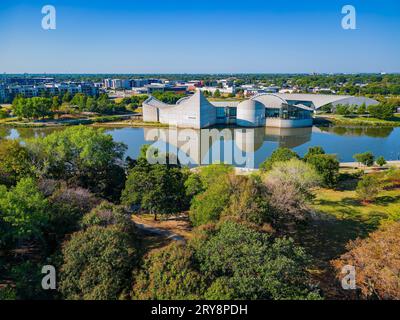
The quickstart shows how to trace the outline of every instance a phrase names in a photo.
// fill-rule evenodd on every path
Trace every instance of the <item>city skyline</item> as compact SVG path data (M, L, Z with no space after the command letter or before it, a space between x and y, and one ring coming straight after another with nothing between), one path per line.
M375 1L353 1L349 3L336 0L322 3L312 0L304 4L289 0L283 5L279 3L253 0L245 2L203 1L201 5L179 1L158 1L147 2L137 1L99 1L83 4L77 1L54 0L48 3L41 1L5 1L0 3L0 36L2 43L0 50L0 73L30 73L143 74L193 73L206 74L259 73L400 73L400 43L394 39L400 39L400 3L391 0ZM342 15L341 10L346 3L356 7L357 30L344 30L341 26ZM57 28L53 30L41 29L42 7L47 4L53 5L56 9Z

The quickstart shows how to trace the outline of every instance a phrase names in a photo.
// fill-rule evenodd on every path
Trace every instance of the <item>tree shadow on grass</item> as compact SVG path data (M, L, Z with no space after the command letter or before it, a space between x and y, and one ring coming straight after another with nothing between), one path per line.
M400 195L396 195L398 196L382 196L378 197L374 200L374 204L376 204L382 206L386 206L395 202L396 202L400 201Z
M330 215L322 213L315 213L311 219L299 226L298 231L294 236L295 241L305 249L314 259L315 266L325 268L329 265L329 261L338 257L342 254L346 252L346 244L351 240L358 238L364 238L378 227L382 215L377 215L375 219L375 223L361 221L358 219L340 219Z

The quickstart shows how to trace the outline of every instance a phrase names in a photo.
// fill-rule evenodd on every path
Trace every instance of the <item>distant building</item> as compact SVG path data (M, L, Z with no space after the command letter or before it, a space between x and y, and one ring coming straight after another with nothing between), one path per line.
M313 126L312 112L326 104L337 104L360 105L364 103L368 105L377 103L371 99L360 97L325 95L297 94L273 94L267 93L256 95L250 99L242 101L221 101L215 102L207 100L199 89L194 95L180 99L176 104L172 105L164 103L151 96L143 103L143 120L150 122L158 122L178 127L186 127L199 129L215 125L226 125L233 124L245 127L260 127L262 126L284 128L296 128Z
M179 86L164 84L158 84L154 83L152 84L144 86L147 88L147 93L150 94L151 94L155 92L173 92L179 94L183 94L187 93L187 87L185 86Z
M313 109L302 105L300 106L289 105L282 99L273 95L267 94L262 94L241 102L224 101L218 102L210 102L204 97L199 89L193 96L183 98L174 105L168 105L158 100L153 97L149 97L143 104L143 121L159 122L179 127L188 127L198 129L220 124L234 124L245 127L260 127L264 126L279 127L304 127L311 126L313 121L311 116Z
M91 83L76 83L70 82L68 83L49 83L37 85L2 85L0 91L0 97L1 101L5 101L10 102L18 95L28 98L46 96L62 95L68 92L72 96L78 93L82 93L86 95L93 96L97 96L99 93L99 88L95 86Z

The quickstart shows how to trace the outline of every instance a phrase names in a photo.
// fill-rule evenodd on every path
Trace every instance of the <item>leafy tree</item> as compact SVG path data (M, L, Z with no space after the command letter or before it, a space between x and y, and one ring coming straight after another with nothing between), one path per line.
M70 102L72 98L70 93L69 92L65 92L62 98L62 102L64 103L66 102Z
M184 182L185 178L180 168L175 166L158 164L149 164L145 158L140 157L135 165L129 172L125 187L122 193L121 199L123 204L133 207L139 208L153 214L156 220L158 214L171 214L178 213L187 206Z
M312 191L312 189L321 184L321 177L311 165L297 159L292 159L285 162L278 162L274 164L272 168L264 177L264 181L270 193L270 204L274 209L279 219L287 219L291 217L300 218L304 218L304 214L307 210L307 203L314 198Z
M241 221L248 222L260 225L265 223L272 222L270 208L268 200L269 198L268 191L263 183L258 177L246 176L230 176L230 194L229 203L222 213L223 216L229 216L237 218Z
M183 94L179 94L172 92L154 92L152 95L159 100L165 103L170 104L174 104L179 100L186 96Z
M335 111L336 114L347 116L351 114L349 106L345 105L337 105Z
M21 178L32 174L32 170L30 162L29 155L25 147L22 146L18 141L5 139L6 140L0 140L0 184L11 186L15 185L17 181Z
M371 105L368 107L368 111L371 116L378 119L382 119L384 120L392 118L394 113L394 109L392 105L387 103L382 103L384 104L375 105Z
M355 154L353 157L356 161L368 167L373 166L374 162L374 155L370 152L364 152L366 153Z
M136 251L132 246L128 234L124 232L115 226L106 227L94 226L85 230L74 233L69 241L65 243L62 250L63 260L60 278L60 291L64 298L75 300L113 300L121 298L130 285L132 269L136 258Z
M351 241L347 246L348 252L342 255L339 259L332 261L332 265L335 267L339 280L343 278L342 268L346 265L350 265L355 267L356 273L357 296L354 298L373 299L377 299L381 300L385 299L396 300L400 300L400 284L399 280L400 268L400 263L398 258L400 255L400 222L395 222L389 224L378 230L370 234L368 238Z
M20 241L25 239L36 238L38 239L42 237L43 230L47 224L49 219L48 210L48 203L38 188L35 182L32 178L22 178L17 184L8 191L4 186L0 186L0 242L1 246L6 246L16 241Z
M132 236L132 240L136 239L135 234L134 225L131 219L130 213L122 206L118 206L113 204L106 201L103 202L89 212L90 213L85 214L81 222L81 227L86 228L93 226L100 226L104 227L111 226L116 226L131 236Z
M192 199L189 215L190 220L194 226L197 226L211 222L219 220L222 213L229 203L231 192L231 188L229 179L226 175L224 178L217 182L212 183L204 192L199 194Z
M93 192L101 194L106 197L112 199L119 199L120 190L122 189L125 177L124 170L121 166L122 158L126 148L125 144L114 142L112 136L104 133L102 130L81 126L67 128L67 129L55 132L43 138L32 139L27 141L27 146L32 156L36 167L37 173L48 178L69 180L69 182L89 189Z
M366 175L361 178L357 185L356 192L360 199L364 201L373 201L381 189L380 181L375 177L371 175Z
M274 151L268 159L267 159L262 163L261 163L259 167L261 171L267 171L271 170L274 163L278 162L287 161L291 159L299 159L299 157L297 153L287 148L284 148L280 147Z
M307 157L307 163L311 164L315 168L317 172L321 177L324 185L330 187L334 186L337 182L339 171L340 164L335 155L316 154Z
M323 148L319 146L314 146L316 147L309 147L307 152L304 157L304 160L307 161L309 157L311 157L315 155L321 155L325 154L325 152Z
M76 93L70 102L70 104L74 105L74 106L78 107L79 110L82 111L84 110L86 106L87 96L81 93Z
M159 300L185 300L200 299L206 288L203 277L198 271L194 269L193 262L193 253L191 249L182 244L174 243L160 250L151 252L146 258L140 271L134 273L134 285L131 295L133 299L148 300L146 299Z
M387 164L387 162L383 156L381 156L377 158L376 161L377 164L382 167L383 166L386 164Z
M12 109L15 115L22 118L35 119L39 118L43 118L46 116L50 115L50 112L52 104L52 99L48 98L38 97L29 98L17 97L13 100Z
M221 97L221 93L219 89L216 89L213 95L215 99L216 98L220 98Z
M79 228L79 224L83 216L99 204L99 199L87 190L79 187L68 187L63 183L56 187L54 191L52 191L48 198L51 207L49 221L49 225L47 229L48 237L47 241L48 245L52 245L56 246L64 237L67 234L77 231ZM49 184L48 179L43 184Z
M199 237L194 239L191 244L194 248L196 261L202 274L212 283L206 296L218 299L227 297L237 299L318 299L318 294L311 289L309 276L306 269L309 264L309 259L303 249L295 246L293 240L284 238L274 240L267 234L258 232L242 224L227 220L220 223L216 226L205 229L201 232Z
M186 195L190 200L195 196L205 190L203 183L202 183L200 175L196 173L191 173L186 180L184 184L186 191Z
M366 113L367 109L365 103L364 103L358 107L357 112L359 115L364 115Z
M61 105L60 101L60 97L59 96L55 96L52 98L52 102L51 109L53 111L58 110L58 109Z

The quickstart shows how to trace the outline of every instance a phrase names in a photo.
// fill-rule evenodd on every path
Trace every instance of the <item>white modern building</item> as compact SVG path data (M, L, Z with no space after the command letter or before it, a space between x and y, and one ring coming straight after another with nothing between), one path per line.
M256 95L250 99L242 101L220 101L216 102L207 100L199 89L194 95L181 99L174 105L164 103L151 96L143 103L143 120L146 122L157 122L183 128L192 128L199 129L215 125L236 125L244 127L260 127L264 126L268 127L289 128L310 127L313 123L312 115L314 111L325 105L331 104L334 106L339 104L346 105L358 105L365 104L366 106L379 103L369 98L347 96L300 94L277 94L265 93Z

